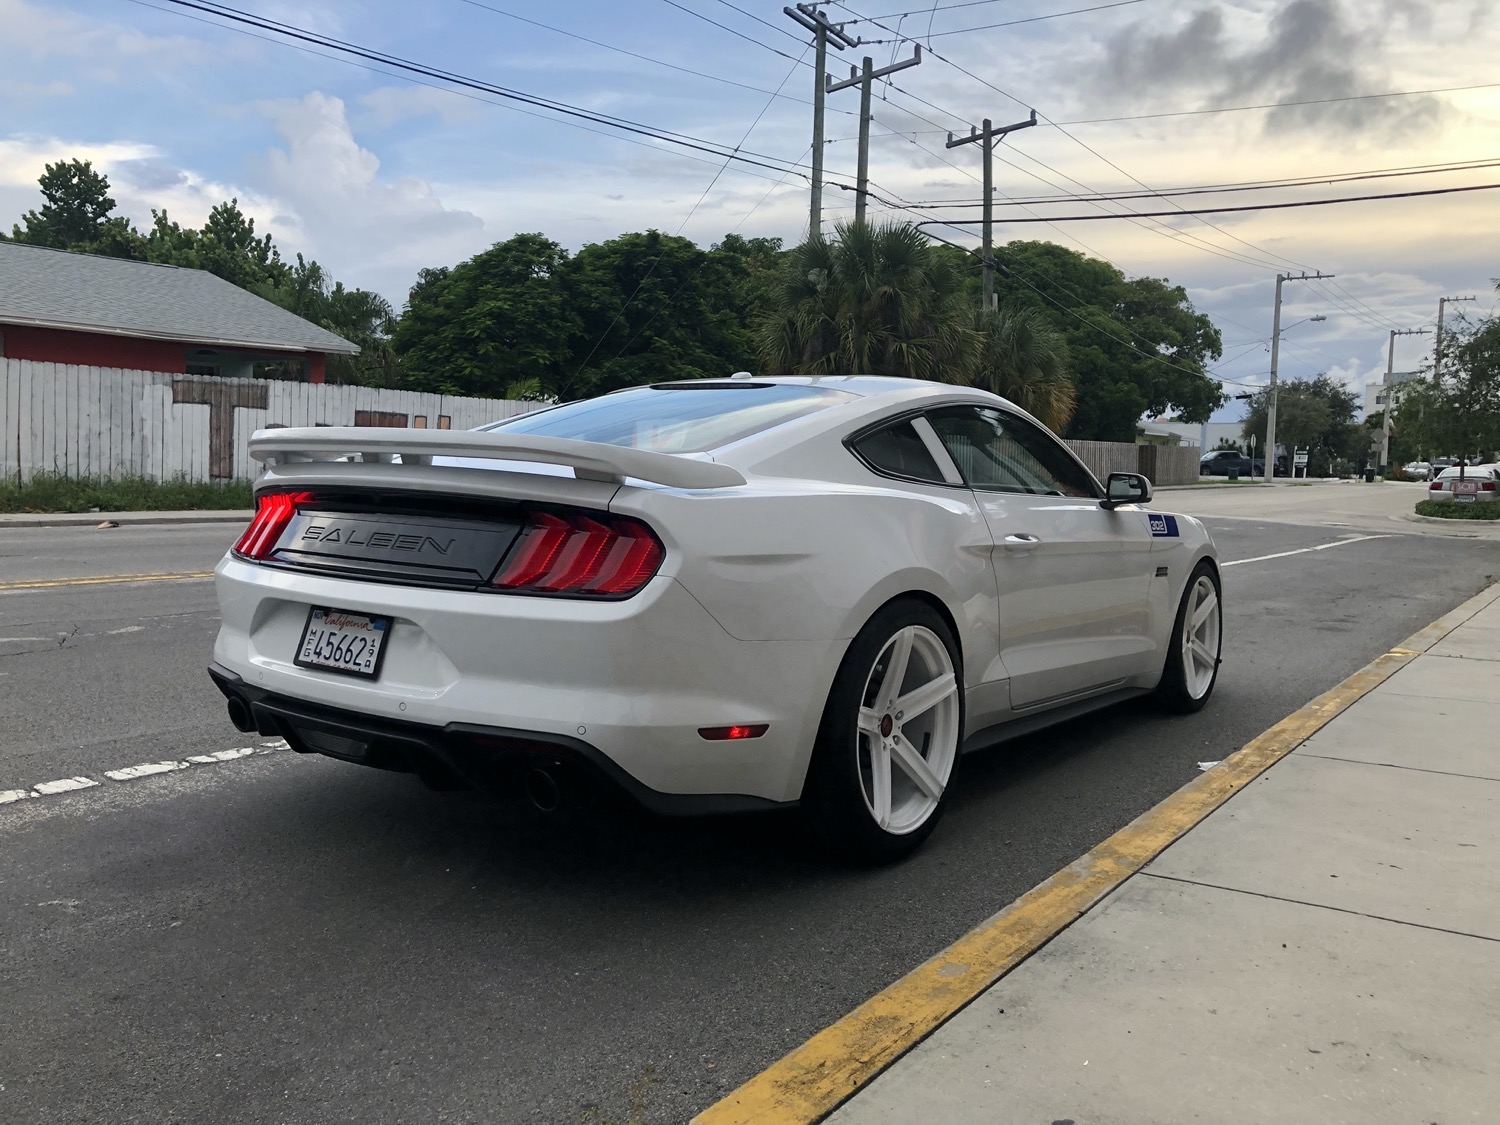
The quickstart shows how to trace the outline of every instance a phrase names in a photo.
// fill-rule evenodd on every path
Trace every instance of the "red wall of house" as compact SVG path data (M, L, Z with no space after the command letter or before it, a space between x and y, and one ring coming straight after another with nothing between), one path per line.
M78 365L180 373L186 370L186 346L180 343L48 328L2 325L0 331L3 335L5 358Z
M183 343L48 328L0 324L0 357L83 366L91 366L185 374L189 344ZM325 382L325 356L321 353L283 353L267 350L255 354L307 360L310 383Z

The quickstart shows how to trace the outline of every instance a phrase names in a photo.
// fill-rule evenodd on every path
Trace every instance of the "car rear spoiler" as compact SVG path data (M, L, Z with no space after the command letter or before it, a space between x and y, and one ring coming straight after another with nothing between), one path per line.
M470 458L542 463L570 467L578 478L620 484L628 477L670 487L690 489L724 488L746 484L744 476L730 466L678 455L573 439L518 434L369 427L273 428L254 432L249 443L250 456L268 466L355 458L364 462L430 465L434 457Z

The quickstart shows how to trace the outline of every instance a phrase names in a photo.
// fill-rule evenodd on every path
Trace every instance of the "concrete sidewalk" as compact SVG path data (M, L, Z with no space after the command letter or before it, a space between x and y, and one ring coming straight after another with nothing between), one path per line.
M1499 585L1474 601L1472 615L1217 809L828 1117L831 1123L1156 1123L1160 1122L1423 1123L1500 1120L1500 591Z
M14 513L0 514L0 527L39 527L94 526L106 521L113 521L120 525L230 523L248 524L255 514L253 510L206 510L64 513Z

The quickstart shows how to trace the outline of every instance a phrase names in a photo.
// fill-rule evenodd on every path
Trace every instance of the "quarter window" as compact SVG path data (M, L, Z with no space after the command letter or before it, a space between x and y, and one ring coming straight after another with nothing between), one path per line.
M1057 440L1040 427L1020 417L985 407L949 407L930 412L930 421L970 487L978 490L1098 498L1100 494L1096 481L1060 446Z
M941 484L945 483L943 475L926 446L909 421L904 421L866 435L853 444L853 449L870 467L879 472L906 478Z

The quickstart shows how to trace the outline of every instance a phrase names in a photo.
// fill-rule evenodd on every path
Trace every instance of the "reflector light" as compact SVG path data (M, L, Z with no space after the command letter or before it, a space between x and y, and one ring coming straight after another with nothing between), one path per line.
M239 557L259 561L269 558L277 542L301 505L312 501L315 495L310 492L281 492L263 494L257 498L257 511L249 526L230 550Z
M528 593L622 596L636 592L654 576L665 554L652 530L638 520L599 513L529 511L527 525L507 562L491 582L494 587Z
M762 723L700 728L699 733L703 739L713 741L753 739L760 737L766 733L769 728L769 724Z

